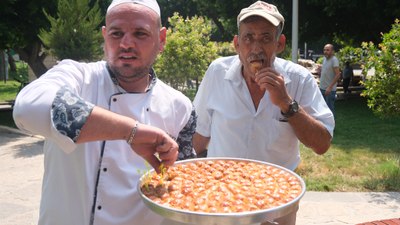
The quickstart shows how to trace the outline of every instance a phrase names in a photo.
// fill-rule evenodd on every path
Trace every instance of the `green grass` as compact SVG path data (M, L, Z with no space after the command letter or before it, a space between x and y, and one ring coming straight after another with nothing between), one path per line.
M20 85L21 84L17 82L12 80L8 80L7 82L1 81L0 86L0 103L12 102L15 98ZM0 125L12 127L16 128L16 126L12 118L12 111L8 110L6 111L0 111Z
M0 103L5 102L13 101L14 100L22 82L27 82L28 80L28 65L25 63L21 61L17 62L16 63L16 70L15 72L11 71L9 71L9 79L6 81L2 80L5 78L1 77L0 80Z
M311 150L302 146L301 151L302 163L296 171L306 182L308 190L323 191L400 191L400 128L400 118L385 119L381 119L377 117L367 108L365 99L361 98L355 98L336 102L336 126L331 148L322 156L314 154Z
M9 102L14 100L16 96L16 94L20 86L20 83L16 81L12 80L9 80L5 82L4 81L0 81L0 103L5 102Z
M367 107L365 99L361 98L350 98L349 100L336 101L336 125L335 132L331 147L325 155L317 155L305 147L301 145L301 155L302 161L299 167L296 171L305 181L307 186L307 190L322 191L400 191L400 118L385 119L381 119L375 116ZM0 84L0 102L7 100L13 100L19 87L19 83L15 81L8 81ZM0 125L15 127L12 117L12 111L0 111ZM186 93L192 100L194 95L194 91L190 91Z
M14 101L18 91L21 85L21 82L27 81L28 79L28 66L26 63L22 62L16 62L17 71L15 72L10 71L9 73L9 77L8 81L0 80L0 104L3 103L9 103ZM3 125L11 127L16 127L14 122L12 118L12 111L0 111L0 125ZM3 79L3 77L0 78Z

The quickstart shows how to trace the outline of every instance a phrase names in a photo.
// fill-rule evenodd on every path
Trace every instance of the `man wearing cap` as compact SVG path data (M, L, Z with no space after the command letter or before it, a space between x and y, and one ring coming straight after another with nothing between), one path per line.
M196 122L195 112L191 102L187 97L158 80L152 66L159 52L163 50L166 40L166 27L161 27L160 8L155 0L114 0L108 8L106 16L106 24L102 29L106 61L83 63L70 60L64 60L22 90L17 97L14 108L14 119L19 128L45 137L44 154L44 174L40 208L39 225L127 225L160 224L163 218L151 212L143 203L137 191L137 183L141 175L152 167L159 171L161 166L171 166L177 158L184 159L196 156L191 144Z
M334 120L332 113L327 106L312 74L305 68L299 65L277 57L276 54L282 52L285 46L285 39L281 32L284 26L284 19L275 6L258 0L247 8L242 9L237 19L239 33L234 37L233 42L238 55L220 58L211 63L202 81L194 100L194 104L198 115L197 126L193 141L194 147L198 155L207 151L207 157L232 157L245 158L270 162L294 170L300 163L299 141L319 155L328 151L333 136ZM281 224L295 224L295 213L276 220Z

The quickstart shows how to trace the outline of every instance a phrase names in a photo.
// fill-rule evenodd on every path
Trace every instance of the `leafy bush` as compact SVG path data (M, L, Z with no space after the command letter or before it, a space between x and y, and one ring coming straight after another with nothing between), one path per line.
M375 69L375 75L368 78L365 82L366 90L362 93L368 97L368 107L372 109L376 115L383 117L400 116L400 36L400 24L398 19L397 19L389 32L382 35L382 41L377 47L372 43L363 43L362 46L363 50L366 54L365 63L363 70L364 74L371 69Z
M210 41L211 26L211 22L207 19L195 16L191 18L184 19L176 12L173 17L169 18L170 27L167 32L167 43L163 52L159 56L154 66L159 78L170 84L173 87L180 90L184 90L187 86L191 86L193 80L197 81L201 80L211 61L218 57L217 52L217 47L215 43Z
M348 62L351 64L356 64L361 62L362 60L363 53L362 48L355 48L350 46L346 46L342 48L341 48L337 55L339 61L343 63Z
M217 52L218 56L229 56L237 54L235 49L233 45L233 42L216 42L217 48Z
M347 46L341 49L339 53L339 59L343 62L347 61L361 65L365 79L363 83L366 89L363 91L362 95L368 98L368 106L377 116L386 117L400 116L400 87L400 21L397 19L388 33L382 34L382 42L377 46L371 42L366 42L362 43L361 47L357 48ZM374 75L368 75L368 71L375 71Z

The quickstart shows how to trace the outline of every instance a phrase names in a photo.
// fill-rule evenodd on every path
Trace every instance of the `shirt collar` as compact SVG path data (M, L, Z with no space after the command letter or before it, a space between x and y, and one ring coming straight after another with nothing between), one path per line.
M146 92L149 92L155 85L157 80L157 76L155 70L152 68L150 68L149 74L151 78L151 80L148 88ZM111 70L108 64L109 63L106 63L106 67L112 80L115 85L120 87L117 79L115 75Z

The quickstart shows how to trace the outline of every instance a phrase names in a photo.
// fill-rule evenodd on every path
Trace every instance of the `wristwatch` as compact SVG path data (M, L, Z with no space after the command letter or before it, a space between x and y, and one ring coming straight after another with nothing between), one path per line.
M281 111L282 116L286 118L287 119L293 116L299 111L299 107L297 102L294 100L292 100L289 105L289 109L288 112L284 113Z

